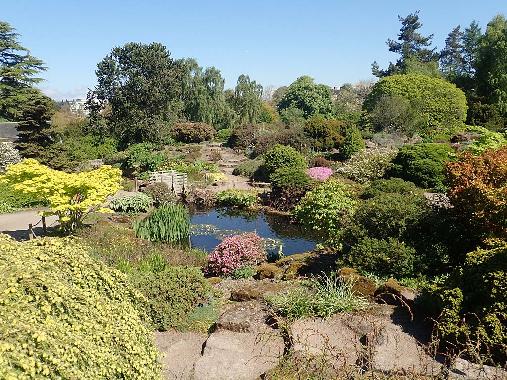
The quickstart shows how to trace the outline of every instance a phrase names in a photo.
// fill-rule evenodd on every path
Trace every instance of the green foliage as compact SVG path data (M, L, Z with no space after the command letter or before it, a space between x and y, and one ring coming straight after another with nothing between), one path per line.
M182 204L170 204L164 204L152 212L149 216L144 219L134 223L134 229L138 237L152 241L163 241L173 243L186 243L188 239L190 231L190 224L188 211Z
M344 256L343 260L347 265L359 270L385 276L397 277L410 276L414 274L414 263L416 255L415 249L394 238L379 239L368 237L364 237L356 243L348 253Z
M289 146L286 146L277 144L270 150L264 155L264 165L266 170L268 174L274 173L278 169L284 167L300 168L303 169L307 166L306 160L304 156L293 148Z
M260 159L250 159L252 160L247 160L240 163L239 165L235 167L232 174L247 177L251 179L256 179L258 173L260 174L261 167L264 161Z
M160 331L165 331L172 327L181 327L186 324L189 314L193 312L199 304L209 302L213 295L213 288L204 277L200 268L179 266L175 267L167 266L162 257L148 257L145 262L141 262L136 269L127 272L129 278L134 287L142 293L148 301L148 308L155 328Z
M152 206L153 200L149 195L141 193L114 199L110 202L110 208L115 211L125 213L135 213L146 212Z
M224 128L217 131L215 137L216 140L219 141L225 142L229 140L229 139L232 134L232 129L230 128Z
M143 193L147 194L148 196L152 198L156 206L158 206L165 203L172 202L176 201L176 197L171 190L168 185L164 182L155 182L151 183L142 189Z
M343 183L336 180L328 180L306 194L295 208L293 212L294 217L303 225L309 228L322 233L327 237L331 236L341 227L354 211L357 205L357 201L353 198L349 187Z
M222 206L238 208L249 208L257 203L257 194L254 192L246 190L229 189L219 192L216 197L218 205Z
M282 294L267 297L267 301L275 311L275 312L291 321L302 318L309 317L320 317L327 318L338 312L350 312L363 309L368 306L368 302L364 297L355 294L352 289L353 287L353 282L343 282L334 275L330 276L322 275L321 277L313 278L309 280L301 286L293 288Z
M382 194L385 193L397 194L409 196L413 195L417 195L421 193L421 190L416 187L414 183L398 178L392 178L388 179L382 179L376 180L371 182L367 188L363 191L362 196L365 199L373 198Z
M126 151L127 156L123 164L124 168L136 175L143 173L157 170L166 160L165 155L161 152L155 151L155 146L150 143L138 143L140 144L135 144L129 147Z
M343 124L341 121L334 119L327 119L321 115L313 115L306 123L304 129L304 133L310 138L312 147L318 151L326 151L337 147L342 142L343 138L341 131Z
M241 267L235 270L231 273L231 277L234 279L248 279L253 277L257 272L256 268L252 266L246 266Z
M0 21L0 43L2 47L0 53L0 117L9 120L20 120L20 109L30 98L31 92L26 90L33 85L41 81L43 79L36 76L45 70L44 63L39 59L31 55L29 49L22 46L18 41L19 35L13 27L7 22Z
M442 79L430 77L425 75L409 74L411 75L394 75L383 78L376 84L364 103L365 111L372 112L377 104L383 97L388 96L400 97L407 100L413 105L419 109L419 117L426 119L427 121L425 128L419 132L425 134L433 134L452 133L461 128L466 118L467 106L465 94L453 84L449 83Z
M428 291L430 302L438 307L435 311L437 333L442 345L452 350L463 350L472 357L483 355L486 363L505 363L506 358L507 330L505 323L507 315L507 245L501 241L497 246L489 249L482 249L469 253L461 267L454 270L449 277L442 282L434 284Z
M352 157L356 153L364 149L365 145L360 130L354 125L349 123L344 126L343 131L343 139L339 146L340 156L344 159L348 159Z
M262 102L261 98L263 89L261 85L255 81L251 80L248 75L241 74L238 78L234 93L230 100L232 107L237 113L240 124L257 122L260 117L262 109Z
M182 106L181 102L182 90L181 80L182 68L180 64L172 59L166 47L159 43L144 44L131 42L119 47L115 47L102 61L98 63L96 73L98 82L94 90L89 93L88 102L91 109L90 117L92 128L97 129L105 129L104 132L117 138L122 146L148 141L161 142L167 138L170 124L177 119L181 111Z
M468 126L465 130L466 133L471 133L477 136L471 143L466 145L465 149L477 155L481 154L487 150L495 150L507 145L507 137L502 133L491 131L483 127L473 126Z
M301 199L311 187L312 182L306 171L301 168L295 167L283 167L276 170L270 175L270 179L272 187L270 195L270 205L275 208L284 211L291 210Z
M362 150L353 155L350 160L346 161L343 165L336 168L336 172L341 174L348 178L360 183L364 183L383 178L390 169L392 165L391 162L396 155L397 151L390 149L369 149L367 150Z
M20 243L1 237L0 262L0 291L3 296L0 305L0 333L2 337L0 352L0 378L27 378L124 379L128 378L143 379L161 379L158 353L152 341L152 334L142 322L146 315L147 300L127 282L127 278L118 271L109 269L98 261L89 257L86 249L71 239L41 239Z
M18 191L14 190L11 185L4 183L0 183L0 213L12 212L24 208L29 208L33 207L46 205L45 201L39 198L34 194L28 194Z
M173 126L171 130L171 134L176 141L187 143L200 143L200 142L212 140L215 134L215 131L212 126L202 123L186 122L188 123L178 123Z
M302 111L302 115L306 118L318 114L326 115L332 112L332 106L331 91L328 86L321 84L316 84L313 79L307 76L300 77L288 87L280 101L277 105L279 112L289 109L298 109Z
M445 189L444 183L445 177L445 164L451 160L452 148L445 144L427 143L418 143L420 144L408 145L401 147L393 161L393 165L391 171L391 175L410 181L423 188L433 188L439 190Z

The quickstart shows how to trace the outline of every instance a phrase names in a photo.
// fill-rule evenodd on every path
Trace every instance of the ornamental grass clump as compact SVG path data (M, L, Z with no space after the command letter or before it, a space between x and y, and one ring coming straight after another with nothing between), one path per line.
M310 178L315 179L313 180L323 181L327 180L333 173L333 169L326 167L313 167L307 170L307 172Z
M266 260L266 255L262 240L256 233L245 233L243 234L226 237L213 251L209 256L207 265L205 269L205 274L218 276L223 275L229 275L238 269L247 266L255 265Z
M134 223L134 229L138 237L152 241L161 241L173 243L182 243L188 241L190 230L190 221L188 211L185 206L178 204L168 204L163 204L163 205L154 211L146 218Z
M129 284L126 276L90 257L86 248L73 239L43 238L20 243L12 240L4 235L0 236L0 379L137 379L144 380L161 379L160 367L157 350L152 340L152 334L147 325L151 323L147 313L147 299Z

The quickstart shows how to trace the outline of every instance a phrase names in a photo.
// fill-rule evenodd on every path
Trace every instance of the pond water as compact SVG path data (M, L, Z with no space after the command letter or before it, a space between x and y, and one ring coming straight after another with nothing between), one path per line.
M264 240L268 253L273 254L279 253L281 247L284 256L310 251L314 249L319 240L314 235L291 223L287 217L273 215L262 213L245 213L219 209L213 209L208 211L198 212L194 212L191 218L192 229L191 236L191 241L192 247L199 248L204 250L210 252L217 246L224 237L245 232L255 232Z

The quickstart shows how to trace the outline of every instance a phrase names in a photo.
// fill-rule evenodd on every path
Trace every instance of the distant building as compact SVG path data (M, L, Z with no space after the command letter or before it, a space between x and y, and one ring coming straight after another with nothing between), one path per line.
M84 116L88 115L88 111L86 108L86 100L84 99L76 99L68 101L69 104L69 108L72 113L76 115Z

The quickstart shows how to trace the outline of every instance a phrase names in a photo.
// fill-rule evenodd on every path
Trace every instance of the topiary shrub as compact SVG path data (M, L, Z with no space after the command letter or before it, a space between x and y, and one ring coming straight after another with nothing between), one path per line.
M152 241L162 241L174 243L187 243L190 231L190 221L188 211L184 205L169 203L164 205L153 211L147 218L134 222L134 229L138 237Z
M189 143L199 143L205 141L209 141L213 139L215 134L215 129L211 126L205 123L184 122L186 123L178 123L173 126L171 130L171 134L174 139L180 142Z
M302 169L306 168L307 163L305 157L300 153L290 146L286 146L277 144L270 150L264 155L264 165L266 170L269 175L273 173L278 169L284 167L300 168Z
M345 184L336 180L328 180L307 193L293 211L293 215L299 223L306 227L322 233L325 237L330 237L336 233L339 228L343 226L346 221L352 214L357 206L357 202L353 197L350 188Z
M212 276L229 275L239 268L246 266L254 266L267 259L262 240L256 233L245 233L243 234L226 237L213 251L209 256L207 265L205 269L205 273Z
M356 153L346 162L343 165L336 168L336 172L341 174L348 178L360 183L364 183L384 177L391 167L391 162L396 155L397 150L387 149L373 149L371 150L363 150Z
M269 204L275 208L284 211L290 210L297 204L310 188L312 184L311 178L309 176L303 169L296 167L283 167L276 170L271 174L270 179L272 187L269 200Z
M412 182L406 181L400 178L391 178L387 179L382 179L376 180L371 182L368 187L364 190L362 194L362 198L369 199L380 195L385 193L407 195L418 195L422 193L421 189L417 188L417 186Z
M483 363L492 364L504 364L507 359L507 324L507 245L504 241L495 247L488 249L480 249L467 255L466 259L462 266L454 270L450 276L443 281L435 283L427 290L425 299L427 303L436 306L435 315L437 336L442 346L456 354L462 353L476 359L482 356Z
M343 257L346 264L361 271L373 273L384 276L397 277L409 276L414 274L414 263L416 255L415 249L394 238L379 239L368 237L364 237L355 244L348 253Z
M217 198L217 204L221 206L239 208L249 208L257 203L257 193L251 191L245 190L229 189L217 193L216 200Z
M445 182L445 169L446 163L450 161L453 151L451 147L445 144L427 143L418 143L420 144L407 145L400 148L396 156L393 160L390 172L392 176L401 178L410 181L423 188L431 188L440 191L445 189L444 180Z
M165 182L155 182L149 184L142 189L143 193L144 193L152 198L156 206L159 206L165 203L175 202L177 197L176 196Z
M0 347L0 378L6 379L37 378L94 379L161 379L161 370L151 332L142 322L146 317L147 300L127 282L127 278L118 271L109 269L99 262L89 257L87 251L74 240L46 238L22 243L15 242L0 235L0 292L2 296L0 303L0 333L2 340Z
M408 100L418 111L420 118L427 120L425 128L419 132L427 134L434 134L451 133L462 128L466 118L467 110L467 104L465 94L453 84L439 78L416 74L407 74L405 75L393 75L382 78L375 84L372 91L365 100L363 106L366 111L372 112L379 101L386 97L399 97Z
M152 198L146 194L140 193L132 195L113 199L110 203L110 208L115 211L125 213L135 213L146 212L151 206L153 202Z

